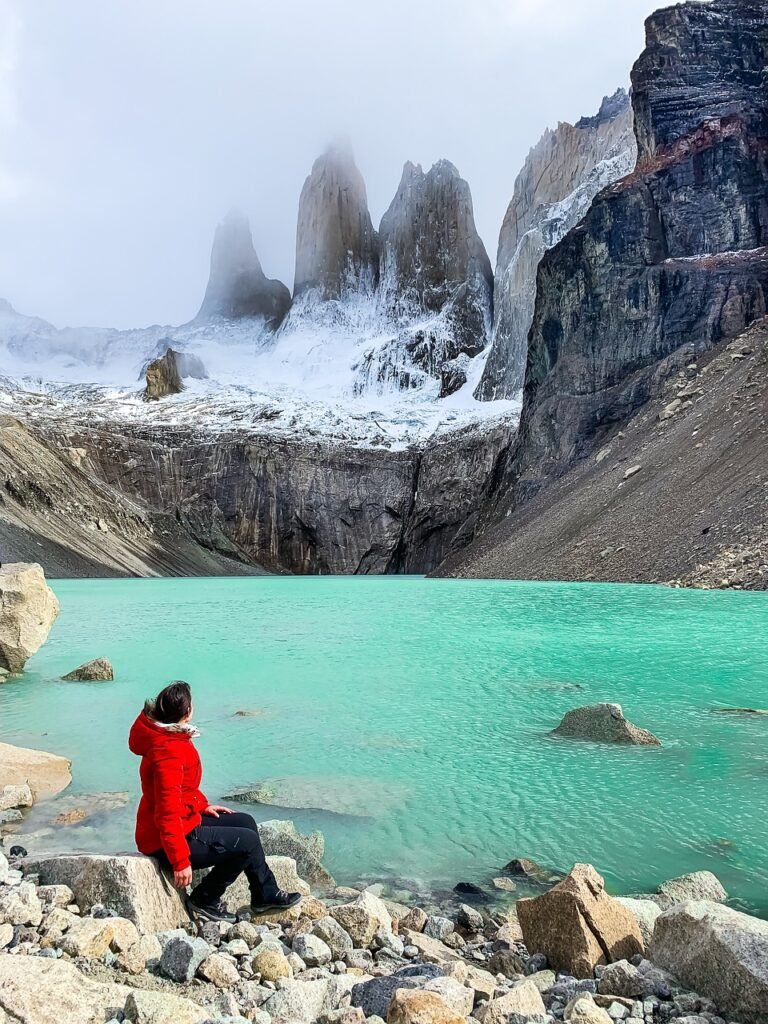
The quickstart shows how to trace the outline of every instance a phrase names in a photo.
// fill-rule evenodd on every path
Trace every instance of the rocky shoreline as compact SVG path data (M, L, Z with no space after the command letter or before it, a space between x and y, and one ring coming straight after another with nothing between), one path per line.
M614 899L605 892L602 879L591 865L578 865L557 884L528 860L509 863L506 878L515 870L540 886L540 894L503 909L481 901L466 885L451 916L384 898L380 884L361 889L333 885L312 887L298 874L296 858L274 854L268 859L281 884L303 891L302 904L282 914L251 917L242 879L228 890L225 903L240 916L236 924L191 922L180 897L149 858L138 855L63 855L31 857L7 835L0 853L0 1020L5 1024L132 1022L136 1024L223 1024L287 1022L315 1024L556 1024L610 1024L621 1021L649 1024L758 1024L768 1016L768 924L725 906L726 893L712 874L703 871L664 883L656 894ZM308 868L317 862L317 837L301 837L287 821L276 832Z

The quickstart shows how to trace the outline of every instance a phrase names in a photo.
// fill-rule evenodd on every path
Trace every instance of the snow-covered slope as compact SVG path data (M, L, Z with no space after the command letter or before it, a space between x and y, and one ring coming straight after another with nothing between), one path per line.
M320 437L366 446L397 448L419 443L436 434L481 421L516 415L519 407L514 402L479 403L471 395L482 368L483 355L470 362L467 384L449 398L438 401L439 381L425 374L403 391L395 355L401 325L385 315L375 296L358 293L342 302L329 302L305 312L300 299L281 330L274 335L259 318L124 331L93 328L58 328L38 318L22 316L5 302L0 309L0 402L7 412L22 407L28 415L88 417L113 421L192 425L201 431L224 431L251 425L277 436ZM168 347L200 357L208 375L206 379L186 379L184 393L151 404L143 401L143 371L148 361L164 353ZM439 313L424 322L439 330Z

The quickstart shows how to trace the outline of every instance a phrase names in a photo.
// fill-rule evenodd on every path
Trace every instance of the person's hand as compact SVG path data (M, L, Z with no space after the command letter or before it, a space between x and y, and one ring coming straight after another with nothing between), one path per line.
M222 814L226 814L233 813L231 809L227 807L219 805L208 805L202 813L209 816L218 817Z
M188 887L192 882L192 869L191 866L179 871L174 871L174 884L177 888L182 889Z

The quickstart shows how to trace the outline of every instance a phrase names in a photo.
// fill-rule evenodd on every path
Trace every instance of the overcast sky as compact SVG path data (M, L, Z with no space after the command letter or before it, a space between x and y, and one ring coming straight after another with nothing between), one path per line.
M292 285L296 213L299 191L316 155L340 132L350 136L366 183L375 226L394 194L405 159L428 165L443 156L452 160L471 184L478 226L494 262L499 227L525 155L547 126L595 112L603 95L628 82L630 66L644 45L643 20L659 4L646 0L156 0L0 0L0 293L23 313L40 315L59 325L136 326L182 322L195 315L204 290L214 225L234 204L250 215L257 252L267 273Z

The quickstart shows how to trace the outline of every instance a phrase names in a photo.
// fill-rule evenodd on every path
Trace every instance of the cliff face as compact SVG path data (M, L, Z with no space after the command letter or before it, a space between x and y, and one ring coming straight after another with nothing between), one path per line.
M330 147L314 164L301 192L297 227L294 296L313 290L319 299L338 299L347 291L375 288L378 278L378 241L369 214L364 180L355 164L349 147L341 143Z
M677 367L739 332L768 311L768 89L758 89L768 60L768 13L764 5L717 0L709 4L688 3L652 16L647 23L647 47L633 68L633 104L641 155L636 172L599 194L582 223L543 258L538 272L536 305L530 337L522 417L518 437L499 478L515 504L594 450L610 430L643 404Z
M536 297L536 272L542 256L582 219L594 198L601 189L627 174L634 168L636 153L632 111L626 91L620 90L605 99L597 115L582 119L575 125L561 123L554 131L548 130L530 153L515 183L514 192L500 231L494 289L494 318L493 343L476 395L477 399L488 400L515 397L523 387L528 339Z
M470 187L450 162L442 159L425 174L420 166L406 163L398 190L380 225L381 280L382 300L390 314L396 318L423 319L424 315L443 313L448 323L445 342L435 353L436 338L430 346L432 367L463 353L477 355L487 344L492 312L492 273L489 259L475 227Z
M259 317L264 319L268 327L276 329L285 317L291 302L290 291L280 281L268 279L264 273L253 245L250 227L247 219L235 213L231 213L217 226L212 249L209 280L198 319Z
M166 428L160 436L150 428L70 423L37 421L47 444L58 450L77 451L84 467L107 489L167 520L200 543L276 572L311 573L424 573L434 569L447 554L469 539L464 526L475 517L499 452L509 440L508 430L470 431L418 450L397 452L284 441L251 431L233 431L216 439L192 429Z

